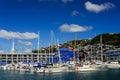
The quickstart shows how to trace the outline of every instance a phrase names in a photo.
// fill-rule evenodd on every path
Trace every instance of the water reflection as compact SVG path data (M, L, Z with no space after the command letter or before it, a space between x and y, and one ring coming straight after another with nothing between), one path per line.
M120 71L118 70L111 70L105 71L89 72L72 72L60 73L44 74L40 73L26 72L10 71L4 71L0 70L0 80L120 80L119 73L120 75Z

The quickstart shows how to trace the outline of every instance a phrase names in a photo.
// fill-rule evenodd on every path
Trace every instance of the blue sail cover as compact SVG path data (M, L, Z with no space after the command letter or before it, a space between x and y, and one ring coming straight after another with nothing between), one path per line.
M5 62L0 62L0 66L3 66L9 63Z
M50 56L50 59L47 60L51 63L52 62L52 57L53 57L53 63L59 63L59 54L60 54L60 57L61 57L61 62L65 63L71 60L71 59L73 59L74 56L74 51L70 50L67 49L67 48L61 48L59 49L60 50L55 52L55 55L54 56ZM75 55L77 55L76 52ZM59 53L58 53L59 52ZM50 61L49 60L50 60Z

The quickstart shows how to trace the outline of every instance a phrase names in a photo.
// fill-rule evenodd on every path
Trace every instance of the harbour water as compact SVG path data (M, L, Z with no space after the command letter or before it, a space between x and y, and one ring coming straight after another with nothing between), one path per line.
M120 80L120 70L108 70L104 71L88 72L72 72L60 73L44 74L38 73L22 72L12 71L8 71L0 70L0 80Z

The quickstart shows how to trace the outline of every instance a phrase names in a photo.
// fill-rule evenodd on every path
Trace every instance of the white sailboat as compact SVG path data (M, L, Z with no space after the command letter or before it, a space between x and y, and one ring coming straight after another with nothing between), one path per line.
M98 65L96 61L95 60L95 64L92 64L88 61L87 63L86 61L81 64L76 64L75 67L75 71L96 71L103 70L107 68L105 64L103 63L103 59L102 46L102 36L100 37L101 49L101 60ZM91 52L92 54L92 51Z
M69 68L65 66L63 68L62 63L59 49L59 41L57 41L57 42L58 46L57 44L58 50L59 62L58 64L54 64L51 66L47 66L47 68L45 68L45 73L49 73L60 72L64 72Z
M59 48L59 41L57 41L58 55L59 59L59 63L55 64L53 64L53 56L52 59L52 65L46 65L46 67L41 67L40 69L36 70L36 72L45 73L53 73L66 72L68 69L68 67L62 65L61 60L61 58ZM49 64L50 62L50 56L49 58ZM53 36L53 31L52 34Z
M120 64L116 61L108 63L105 64L107 65L109 69L120 69Z
M85 64L81 66L76 66L75 71L83 71L81 72L86 71L98 71L100 69L96 67L94 67L88 64Z

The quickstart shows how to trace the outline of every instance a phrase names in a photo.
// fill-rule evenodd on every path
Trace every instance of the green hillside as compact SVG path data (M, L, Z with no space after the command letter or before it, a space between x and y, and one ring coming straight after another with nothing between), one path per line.
M98 35L92 39L87 39L79 40L74 40L66 42L67 43L60 44L60 47L65 48L67 48L73 50L74 49L75 41L76 41L76 48L79 47L83 47L87 45L100 44L100 38L101 34L99 35ZM102 42L104 44L118 46L120 46L120 34L112 33L104 33L106 34L102 34ZM57 48L57 45L54 45L49 48L50 47L41 48L40 51L41 52L45 53L43 52L49 52L49 50L50 48L50 52L55 52ZM32 51L35 53L37 53L37 50Z
M110 33L105 33L107 34L102 34L102 41L103 44L116 45L120 45L120 34ZM97 36L91 40L91 44L99 44L100 42L100 37L101 35L99 35Z

